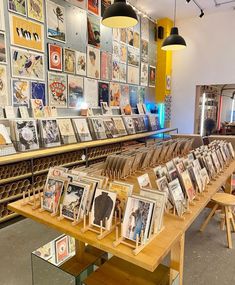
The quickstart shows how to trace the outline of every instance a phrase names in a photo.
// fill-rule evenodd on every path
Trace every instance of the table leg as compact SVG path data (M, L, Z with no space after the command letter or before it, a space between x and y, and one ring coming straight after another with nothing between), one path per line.
M229 213L228 206L225 206L225 211L226 227L227 236L228 246L231 250L232 249L232 245L231 230L230 224Z
M170 263L170 268L179 272L179 285L182 285L183 283L183 277L184 259L184 248L185 234L183 234L171 250ZM172 284L173 278L173 272L174 271L170 270L170 284Z
M78 259L82 258L84 254L85 250L85 243L78 240L75 240L75 252L76 252L75 254Z

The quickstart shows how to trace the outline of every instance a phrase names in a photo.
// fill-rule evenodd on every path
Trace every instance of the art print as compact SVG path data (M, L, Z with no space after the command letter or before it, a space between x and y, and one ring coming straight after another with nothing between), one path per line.
M156 81L156 67L152 66L149 66L149 87L155 87Z
M74 131L70 118L67 119L65 118L61 119L57 119L57 123L59 128L62 140L63 143L66 144L75 143L77 142Z
M126 83L127 79L127 72L126 74L127 65L122 63L120 63L119 66L119 81L125 83Z
M120 70L119 61L113 59L112 68L112 80L115 81L119 81Z
M148 86L148 64L147 64L143 62L141 62L141 69L140 82L141 80L140 84L143 86Z
M67 48L64 48L64 72L71 73L75 74L75 67L76 63L75 56L75 51Z
M138 89L138 93L139 103L142 104L146 103L145 102L146 89L143 87L139 86ZM144 108L144 105L143 106L145 112L146 114L146 108Z
M99 90L98 91L98 105L101 106L101 103L106 102L108 105L109 103L109 83L105 82L99 82L98 85Z
M6 42L5 33L0 32L0 61L1 65L3 63L7 63L7 57L6 46Z
M131 46L133 46L134 35L133 28L127 28L126 32L127 30L127 43Z
M44 68L44 55L32 51L28 51L23 49L17 49L12 47L11 50L11 59L12 77L31 79L37 80L41 80L43 81L45 77Z
M140 60L140 56L138 50L134 49L136 48L128 47L128 64L135 65L135 66L139 66Z
M101 79L104 80L111 80L112 78L112 54L111 54L107 52L103 52L102 50L101 55Z
M11 16L10 14L10 26L11 44L14 45L21 47L27 48L41 52L44 52L44 25L29 20L12 14Z
M18 150L21 151L28 151L32 150L39 149L39 143L38 139L36 122L33 120L18 120L15 122L16 132L16 137L18 144Z
M87 49L87 76L93 78L99 79L100 77L100 50L96 48L94 48L90 46L88 46Z
M110 230L112 224L112 220L114 211L115 203L117 194L116 193L100 189L96 189L94 200L91 213L91 218L92 224L98 227L100 227L105 228L108 230Z
M42 22L44 22L44 0L27 0L27 3L28 17L35 20Z
M45 120L44 119L39 121L40 123L42 133L42 137L43 141L45 147L49 147L58 146L61 144L60 139L60 135L58 125L56 120L55 119Z
M117 41L113 41L113 59L118 60L120 59L120 45Z
M98 103L98 81L93 79L87 78L85 78L84 81L84 100L88 105L88 107L97 107Z
M120 41L125 44L126 44L127 40L127 30L125 28L121 28L120 31Z
M0 31L5 31L5 21L4 12L4 8L3 1L0 1Z
M68 75L68 107L71 108L79 108L84 100L84 90L83 77L76 76L72 75Z
M88 14L87 18L87 22L88 38L88 44L89 44L96 47L100 47L100 19L94 15Z
M101 0L101 17L103 17L105 11L111 4L111 0Z
M144 17L141 17L141 38L144 40L149 41L149 19Z
M50 106L54 106L60 108L66 108L67 106L67 76L64 74L63 74L48 72L48 88L49 104Z
M138 87L136 86L129 86L129 92L130 104L132 108L136 108L138 103L139 103L138 98Z
M61 47L57 45L51 44L49 42L48 47L48 69L51 70L57 71L61 71L63 70L62 57L62 47Z
M24 80L12 79L12 86L13 106L15 107L24 106L29 107L30 87L30 82L26 80Z
M121 62L126 64L127 60L127 46L122 44L120 46L120 60Z
M140 48L140 34L139 33L135 31L133 37L133 46L138 49Z
M5 65L0 65L0 106L4 106L8 104L8 92L7 75L7 69Z
M110 106L120 106L120 101L121 95L120 88L120 84L111 82L110 85L110 96L109 94L110 102Z
M142 62L148 63L148 55L149 57L148 50L148 41L142 40L141 41L141 61L144 61Z
M89 131L88 125L86 119L73 119L74 125L76 129L78 136L78 137L81 142L88 141L92 140L92 138L90 134L90 129Z
M76 74L84 76L86 76L86 53L84 53L79 51L75 51L76 65Z
M46 106L46 102L45 83L41 82L36 82L32 81L31 84L31 92L30 92L33 100L34 99L38 99L42 100L44 106Z
M128 83L133 84L139 85L139 68L135 66L128 65Z
M20 0L22 1L14 0L7 0L8 4L8 10L12 12L26 16L26 0Z
M98 16L99 16L100 12L99 9L100 11L100 1L98 0L87 0L87 7L88 11Z
M104 123L102 118L94 118L92 119L91 120L91 121L94 132L96 139L103 139L107 138L107 135L106 135Z
M142 188L152 188L149 175L147 173L142 175L138 177L137 176L138 183L141 189Z
M75 6L76 6L85 10L86 8L86 3L87 5L86 0L64 0L67 2Z
M40 118L44 117L44 107L43 103L41 99L31 99L31 103L32 113L34 118Z
M53 40L61 41L62 42L66 42L66 24L65 13L65 9L64 7L59 5L54 2L47 0L46 4L47 18L47 37Z
M113 39L112 37L113 41L120 41L120 29L118 28L113 28Z
M128 105L129 103L130 105L129 94L129 85L127 85L121 84L121 93L120 106L124 106L123 107Z
M68 236L63 236L63 237L56 240L55 241L55 248L56 260L56 264L59 264L66 260L69 256L69 249Z

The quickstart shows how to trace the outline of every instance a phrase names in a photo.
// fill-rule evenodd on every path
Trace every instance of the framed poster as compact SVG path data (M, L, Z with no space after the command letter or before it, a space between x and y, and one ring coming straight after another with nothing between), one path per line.
M100 47L100 18L95 16L91 14L88 14L87 17L87 21L88 39L88 44L92 45L96 47Z
M128 47L128 64L135 65L135 66L139 66L140 59L140 55L139 50L132 47Z
M140 34L139 33L135 31L133 35L133 46L138 49L140 48Z
M30 18L34 20L36 20L40 22L44 23L44 0L27 0L27 4L28 18Z
M129 86L129 94L130 104L132 108L136 108L138 103L139 103L138 92L138 87L136 86Z
M90 46L88 46L87 49L87 76L93 78L99 79L100 77L100 50L96 48L94 48Z
M7 69L5 65L0 65L0 106L4 106L8 105L8 89L7 78L8 74L7 73Z
M83 77L81 77L74 75L68 75L68 107L71 108L79 108L84 100L84 81Z
M76 64L75 68L76 74L84 76L86 76L86 53L81 52L79 51L75 51L75 56Z
M121 84L121 95L120 106L123 106L124 107L130 104L129 95L129 85L125 84Z
M131 46L133 46L134 34L133 28L127 28L127 44Z
M127 40L127 30L125 28L121 28L120 31L120 41L125 44L126 44Z
M4 6L3 1L0 1L0 31L5 31L5 23L4 10Z
M101 0L101 17L103 17L104 13L104 12L111 4L111 0Z
M128 83L133 84L139 85L139 68L135 66L128 65Z
M109 96L110 102L110 106L120 106L120 97L121 99L120 85L119 83L115 83L111 82L110 85L110 89L109 89L110 91Z
M12 102L14 107L24 106L29 107L30 93L30 82L27 80L23 80L13 79L11 80L12 84L12 98L13 98Z
M48 69L51 70L58 71L62 71L63 67L62 60L62 47L60 47L60 46L48 43Z
M146 41L149 41L149 19L144 17L141 17L141 38Z
M65 9L63 6L59 5L54 2L47 0L46 4L47 20L47 37L53 40L55 40L60 41L65 43L66 41L66 24L65 13Z
M49 105L52 106L59 108L66 108L67 106L67 75L65 74L48 72L48 91L49 101Z
M55 246L56 264L59 264L66 260L69 256L69 252L68 235L67 237L66 235L61 238L61 237L56 240L55 241Z
M5 33L1 32L0 33L0 63L7 63L6 45L6 40Z
M87 0L87 10L92 13L98 16L99 16L100 12L100 0Z
M156 67L152 66L149 66L149 87L155 87L156 81Z
M86 0L64 0L67 2L75 6L76 6L85 10L87 6Z
M113 41L113 58L116 58L114 59L119 60L120 58L120 46L119 42L115 41Z
M148 41L145 40L141 40L141 60L146 63L148 63L148 54L149 56L148 51Z
M126 63L127 61L127 46L123 44L121 44L120 47L120 60L122 63Z
M14 0L7 0L8 4L8 10L15 13L20 14L24 16L26 16L26 0L20 0L22 1ZM3 2L2 0L1 2ZM5 0L4 2L6 2Z
M111 69L112 63L112 54L107 52L102 51L101 54L101 79L104 80L111 80L112 78L112 67Z
M27 48L41 52L44 52L44 25L29 20L19 16L11 14L10 17L10 26L11 44L14 45L21 47Z
M46 103L46 90L45 83L41 82L36 82L32 81L31 84L31 95L32 99L38 99L42 100L44 106L48 105Z
M85 103L87 103L89 108L92 107L97 107L98 105L98 81L94 79L88 78L84 78L84 99Z
M141 80L140 84L143 86L148 86L148 64L143 62L141 62L141 69L140 82Z
M98 106L101 106L101 103L106 102L108 105L109 103L109 83L107 82L99 82L98 85Z
M127 79L126 68L127 70L127 65L124 63L120 63L119 66L119 81L125 83L126 83Z
M112 67L112 80L115 81L119 81L120 77L120 68L119 61L114 59L113 58Z
M31 79L44 81L45 76L44 55L35 52L17 48L11 47L11 59L12 77Z
M64 72L75 74L75 67L76 63L75 56L75 51L67 48L64 48Z

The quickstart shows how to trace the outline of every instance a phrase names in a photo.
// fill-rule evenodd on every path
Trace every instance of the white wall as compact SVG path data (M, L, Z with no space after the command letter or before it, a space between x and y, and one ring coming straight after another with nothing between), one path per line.
M235 83L235 11L223 12L205 16L201 19L198 17L179 21L175 24L179 27L179 32L185 39L187 43L187 48L181 51L175 52L173 56L172 101L172 127L178 127L181 133L193 133L194 129L194 113L195 103L196 85L224 84Z

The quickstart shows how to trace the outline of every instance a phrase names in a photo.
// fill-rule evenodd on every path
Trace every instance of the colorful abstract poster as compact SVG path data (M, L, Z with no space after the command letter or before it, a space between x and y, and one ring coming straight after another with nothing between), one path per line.
M75 51L67 48L64 48L64 72L75 74L76 62L76 60Z
M64 7L59 5L54 2L47 0L46 4L47 18L47 37L53 40L61 41L62 42L66 42L66 24L65 13L65 9Z
M121 92L120 88L120 84L119 83L115 83L111 82L110 85L109 96L110 102L110 106L120 106Z
M128 83L130 84L134 84L139 85L139 68L135 66L128 65Z
M100 47L100 21L99 17L97 17L91 14L88 14L87 17L87 22L88 40L88 44L89 44L96 47Z
M87 0L87 7L88 11L98 16L99 16L100 12L99 9L100 11L100 0Z
M101 0L101 17L103 17L104 13L104 12L111 4L111 0Z
M149 41L149 19L144 17L141 17L141 38L144 40Z
M120 106L124 107L130 104L129 95L129 85L125 84L121 84L121 95Z
M107 52L102 51L101 54L101 79L104 80L111 80L112 78L112 67L111 69L112 63L112 54Z
M138 87L136 86L129 86L129 92L130 104L132 108L136 108L138 103L139 103L138 92Z
M99 79L100 77L100 50L96 48L94 48L90 46L88 46L87 49L87 76L93 78Z
M149 56L148 51L148 41L145 40L141 40L141 60L146 63L148 63L148 54Z
M41 82L36 82L32 81L31 84L31 98L34 99L38 99L42 100L44 106L48 105L46 103L46 88L45 83Z
M122 63L120 63L119 66L119 81L125 83L126 83L127 79L127 72L126 74L127 70L127 65Z
M27 0L27 3L28 17L35 20L42 22L44 22L44 0Z
M84 78L84 102L89 105L88 106L89 108L92 107L97 107L98 105L98 81L94 79L88 78Z
M59 108L66 108L67 106L67 76L64 74L63 74L48 72L48 91L49 101L49 105L52 106Z
M5 33L1 32L0 33L0 63L7 63L7 59L6 46L6 42Z
M107 82L99 82L98 85L98 104L100 107L102 102L107 102L109 105L109 83Z
M49 70L60 71L64 70L63 69L62 58L62 47L61 47L57 45L52 44L48 44L48 66Z
M4 65L0 65L0 106L4 106L8 105L8 92L7 75L8 77L6 66Z
M143 62L141 62L141 76L140 78L141 82L140 82L142 86L148 86L148 64L147 64Z
M87 6L86 5L87 3L86 2L88 1L84 0L64 0L67 2L75 6L76 6L85 10Z
M114 59L113 58L112 67L112 80L115 81L119 81L120 74L120 70L119 61L118 61Z
M81 77L73 75L68 75L68 107L71 108L80 108L82 103L83 101L84 103L84 84L83 77Z
M28 80L24 80L12 79L12 92L13 100L12 100L14 108L15 107L24 106L29 107L30 93L30 83Z
M84 76L86 76L86 53L84 53L79 51L75 51L76 65L76 74Z
M0 31L5 31L5 21L4 12L4 8L3 1L0 1Z
M22 1L14 0L7 0L8 4L8 10L12 12L26 16L26 0L20 0ZM4 0L0 1L3 2L3 1Z
M155 87L156 81L156 67L152 66L149 66L149 87Z
M10 26L11 44L14 45L21 47L27 48L41 52L44 52L44 25L29 20L19 16L11 14L10 17Z
M44 81L45 75L44 55L35 52L22 49L19 49L11 47L11 61L12 75L13 77L40 80Z

